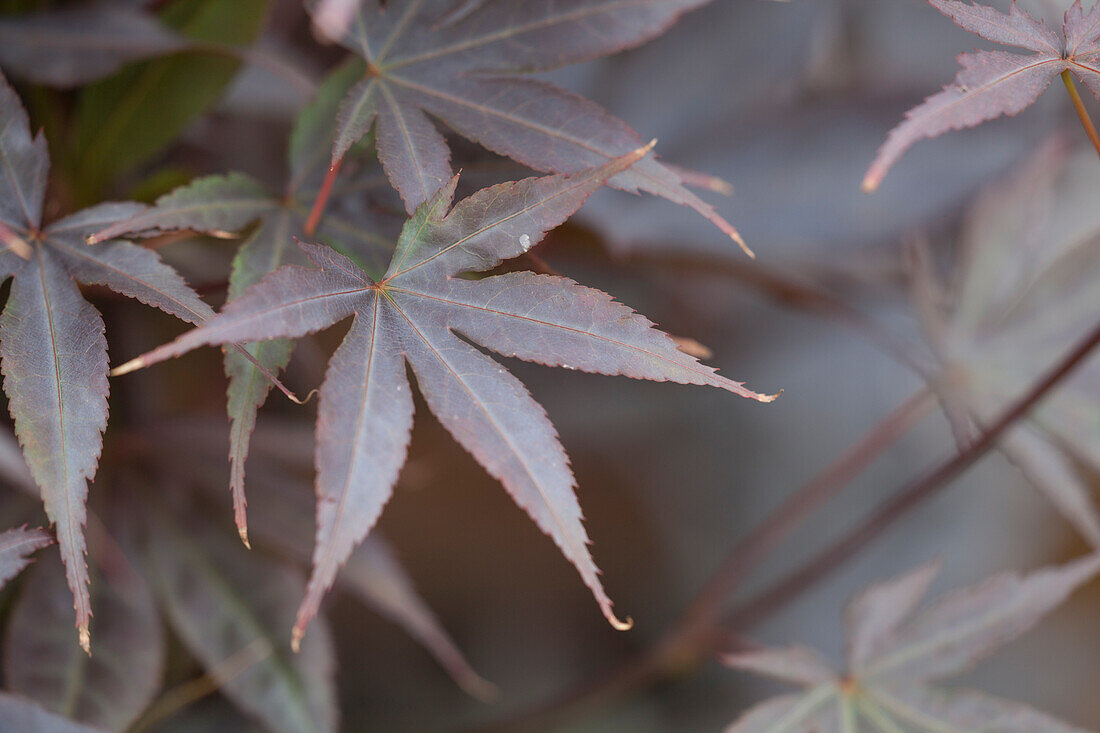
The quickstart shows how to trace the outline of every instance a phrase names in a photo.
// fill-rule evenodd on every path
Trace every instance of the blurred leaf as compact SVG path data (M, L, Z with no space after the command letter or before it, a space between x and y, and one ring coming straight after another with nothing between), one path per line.
M63 566L55 557L38 564L29 578L10 617L4 649L4 672L8 687L65 717L115 731L123 731L137 719L159 689L164 665L164 642L161 623L151 591L119 549L98 565L92 595L96 652L90 657L71 642L72 598L66 586Z
M289 631L294 621L295 600L304 592L304 579L283 566L205 531L197 535L161 516L153 525L149 538L149 571L154 575L164 609L178 636L233 703L275 731L289 733L336 731L338 715L334 677L336 656L325 624L293 655L288 648Z
M84 88L80 93L77 106L75 172L78 194L83 201L96 200L117 176L131 170L155 155L174 140L191 121L216 101L239 67L239 62L222 55L189 51L169 58L146 62L127 68L114 77ZM228 44L245 44L254 39L265 17L268 0L179 0L169 5L162 16L165 23L191 39Z
M1094 205L1100 189L1100 173L1093 153L1069 156L1062 141L1051 141L1006 179L990 187L971 207L962 238L959 273L950 289L954 307L947 313L927 303L917 305L928 341L943 365L935 383L947 408L971 421L971 432L986 424L1037 379L1097 321L1100 298L1100 209ZM1088 483L1073 464L1073 459L1100 470L1100 362L1091 358L1044 400L1024 422L1014 427L1001 443L1001 450L1091 544L1100 547L1100 518Z
M0 19L0 64L8 73L35 83L66 87L78 86L107 76L128 62L172 53L185 46L186 42L155 19L139 9L123 5L100 4L94 7L65 8Z
M32 560L29 556L38 550L53 543L53 537L45 530L36 528L31 530L24 527L7 530L0 534L0 588L4 587L6 583L20 573ZM66 599L72 598L66 593ZM67 633L66 638L71 643Z
M846 732L923 730L950 733L985 731L1003 733L1085 733L1077 728L1021 704L965 690L945 692L928 687L925 683L964 671L1006 643L1020 636L1100 571L1100 555L1091 555L1062 566L1047 567L1022 577L1011 572L995 576L982 583L947 595L921 610L916 608L938 570L938 563L918 568L902 576L871 586L853 600L848 609L848 674L830 674L816 655L800 646L727 655L723 660L732 667L781 679L807 688L803 694L781 696L753 706L726 733Z
M0 730L24 733L102 733L102 729L92 727L72 722L44 710L33 702L12 694L0 692Z

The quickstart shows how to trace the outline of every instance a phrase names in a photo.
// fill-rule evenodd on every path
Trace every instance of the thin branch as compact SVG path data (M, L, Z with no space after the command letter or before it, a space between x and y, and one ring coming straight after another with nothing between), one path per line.
M1030 410L1095 350L1100 341L1100 323L1024 395L969 447L901 491L847 537L733 612L723 626L701 624L692 629L675 628L653 647L596 680L589 680L557 698L505 721L476 729L481 732L539 728L563 717L567 713L587 709L620 696L663 675L679 674L698 663L702 649L727 651L741 640L738 631L749 627L786 604L847 560L904 514L950 482L996 445L1000 437ZM854 469L860 460L872 459L873 437L868 436L799 491L815 496L832 492L831 483ZM764 524L773 526L772 530L756 529L741 545L743 552L752 538L752 544L772 544L771 531L789 532L786 526L800 513L786 504ZM708 583L692 606L711 607L711 583L731 592L742 571L738 568L723 566L718 577ZM887 429L898 430L914 417L916 396L884 420ZM734 566L745 562L737 559ZM835 473L837 479L826 478Z
M891 447L924 417L935 403L932 392L927 388L923 388L899 406L871 429L865 436L788 498L780 507L731 548L723 562L700 591L681 620L682 636L691 637L694 632L712 628L717 622L721 606L759 563L779 544L798 528L817 510L835 496L878 457Z
M917 423L934 403L929 389L921 389L874 426L863 438L789 497L775 512L734 546L677 623L650 649L598 681L590 682L522 716L524 725L594 705L624 693L662 673L692 668L718 645L727 652L747 644L737 633L720 632L719 627L721 605L747 575L774 547L791 533L817 509L846 486L848 482Z
M1063 81L1087 136L1099 155L1100 155L1100 139L1081 97L1078 92L1070 71L1067 69L1060 74Z
M1091 354L1100 342L1100 322L1016 403L1009 408L968 448L902 489L851 532L805 565L779 581L734 612L727 622L734 628L745 628L775 612L836 569L913 508L933 496L993 448L1008 429L1032 410L1034 406Z

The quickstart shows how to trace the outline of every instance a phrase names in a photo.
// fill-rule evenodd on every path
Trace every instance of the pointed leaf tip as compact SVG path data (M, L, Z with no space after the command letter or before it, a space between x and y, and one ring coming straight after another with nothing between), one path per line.
M300 652L301 643L304 633L304 629L297 625L292 629L291 648L292 652L296 654Z
M79 645L88 656L91 657L90 644L90 631L87 624L83 624L78 627L78 637Z
M863 180L861 184L861 189L863 193L868 194L874 193L878 188L880 182L878 178L870 174L868 174Z
M238 526L238 530L239 536L242 542L246 548L250 550L252 549L249 540L248 535L248 531L247 526Z
M120 376L142 369L146 366L145 361L143 357L137 357L111 370L108 376L115 377Z

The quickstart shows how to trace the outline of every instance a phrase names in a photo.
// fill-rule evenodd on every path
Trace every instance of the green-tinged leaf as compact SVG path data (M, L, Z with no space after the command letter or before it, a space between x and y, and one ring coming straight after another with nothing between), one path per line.
M865 730L886 733L932 732L937 733L1085 733L1078 728L1019 703L964 690L941 691L925 683L966 670L999 647L1018 637L1100 572L1100 554L1090 555L1065 565L1045 568L1023 576L1004 574L947 595L922 610L916 609L939 569L937 562L867 588L848 605L848 674L831 676L818 657L797 646L729 655L723 661L735 668L778 678L807 688L802 694L776 697L747 710L726 733L777 733L835 731L839 733L858 733Z
M63 567L54 557L35 566L12 613L6 633L3 662L8 687L66 718L121 732L137 719L159 689L164 661L164 647L161 623L151 591L120 550L99 562L92 590L96 652L90 657L71 642L71 594L67 591Z
M301 635L344 561L373 525L389 497L406 452L413 410L405 364L410 366L428 406L444 426L506 489L579 571L607 619L618 628L630 627L615 617L590 553L568 460L543 409L503 367L458 337L456 332L502 354L550 365L651 380L715 386L760 401L772 400L723 377L682 352L650 322L604 294L563 278L517 273L472 280L455 277L464 272L485 270L523 253L576 210L595 189L649 152L645 147L602 167L575 174L535 178L485 189L450 208L456 180L419 209L405 227L386 275L378 283L349 259L326 247L302 243L315 268L282 267L249 289L204 326L134 361L146 366L202 345L306 335L354 315L350 330L331 361L321 390L317 432L318 525L314 572L294 630Z
M104 733L102 729L76 723L46 711L30 700L11 694L0 692L0 730L33 733Z
M159 232L188 229L215 234L239 230L258 220L258 224L233 261L228 293L230 301L279 266L308 263L294 239L305 237L304 223L317 187L325 175L338 101L355 76L362 73L362 65L352 61L335 71L320 87L315 99L303 109L291 137L289 154L291 176L285 197L277 199L252 179L239 173L201 178L158 199L156 205L115 226L94 234L93 241L123 235L148 236ZM392 241L383 236L391 229L396 231L395 222L373 211L367 196L373 184L382 183L369 170L347 177L334 192L332 201L316 233L317 238L357 257L363 265L381 270L392 251ZM245 465L258 410L265 402L272 384L243 353L228 351L224 364L229 381L227 410L232 426L230 437L230 485L236 522L243 541L248 542L245 484ZM278 373L288 364L294 344L284 339L248 345L248 354L270 374Z
M236 705L274 731L289 733L317 733L337 730L334 651L325 625L301 647L299 655L290 653L287 634L294 620L294 599L301 594L305 583L296 573L269 559L209 534L198 537L160 517L149 536L149 565L165 610L177 634L222 690Z
M46 530L22 527L8 530L0 534L0 589L32 562L31 555L40 549L53 543L53 538ZM66 639L71 641L67 633Z
M239 67L239 62L223 55L204 52L185 52L169 58L141 63L125 69L113 77L85 88L80 92L77 108L76 174L80 193L86 201L94 200L119 174L132 170L170 144L191 121L217 100ZM266 15L267 0L180 0L168 6L162 18L166 24L195 40L231 44L246 44L254 39Z

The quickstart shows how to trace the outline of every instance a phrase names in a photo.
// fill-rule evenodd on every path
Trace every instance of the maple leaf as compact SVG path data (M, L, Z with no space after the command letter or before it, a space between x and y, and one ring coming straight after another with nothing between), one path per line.
M29 529L23 527L8 530L0 534L0 588L17 575L33 560L29 557L36 551L53 543L53 539L47 531L40 529Z
M94 477L107 420L108 364L102 317L82 296L76 283L99 284L195 324L214 313L157 254L126 241L111 240L89 248L84 237L114 222L131 217L144 207L127 203L103 203L42 227L41 216L49 163L45 137L31 137L27 115L14 91L0 75L0 238L6 246L0 253L0 279L14 278L0 322L0 351L4 387L20 444L55 531L74 599L79 640L87 651L90 643L89 624L91 612L85 556L86 483Z
M1100 178L1093 155L1070 155L1063 141L1057 139L1039 148L1020 168L982 194L971 207L962 233L958 266L950 286L942 285L928 267L917 267L918 292L944 292L942 297L917 298L917 310L926 338L941 366L933 381L958 437L968 443L1026 388L1040 378L1059 355L1069 350L1095 323L1100 277L1100 210L1094 204ZM1100 471L1100 364L1090 359L999 442L999 449L1093 546L1100 546L1100 518L1089 483L1074 463Z
M454 3L437 0L359 0L347 31L334 40L367 61L366 74L348 93L341 106L332 154L333 172L351 145L375 127L379 158L410 213L441 189L452 176L447 143L430 118L437 118L464 137L539 171L567 173L599 165L641 146L644 141L630 127L594 103L551 84L522 76L596 58L638 45L660 34L681 14L706 4L710 0L642 0L626 3L615 0L528 0L522 3L499 0L454 8ZM645 191L692 208L749 251L735 228L684 186L684 175L650 157L614 177L609 184L630 192ZM328 27L324 8L307 4L318 23Z
M37 733L103 733L102 729L76 723L46 711L30 700L16 695L0 692L0 729L7 731L33 731Z
M967 690L941 690L928 683L965 671L1004 644L1024 633L1100 571L1100 555L1091 555L1065 565L1041 569L1022 577L1013 573L999 574L977 585L956 591L919 610L918 606L940 569L936 562L865 589L847 607L847 674L838 674L812 650L798 646L728 655L722 660L730 666L804 687L803 693L778 696L752 707L727 729L727 733L765 733L827 731L854 733L866 729L880 731L924 730L957 733L994 730L1000 733L1080 733L1084 731L1022 704Z
M339 100L361 74L360 64L353 62L334 72L319 88L314 100L300 112L288 145L289 176L282 196L270 192L257 180L240 173L202 177L163 196L153 206L94 234L89 241L94 243L123 235L148 236L183 229L220 235L236 232L255 222L255 228L234 258L229 279L228 300L234 299L268 273L284 265L309 263L294 241L303 236L311 204L325 174ZM249 359L239 352L226 352L224 368L229 379L227 409L231 423L230 442L230 484L236 524L243 543L249 545L245 490L245 465L258 410L264 403L273 383L256 366L257 362L269 375L284 370L292 354L293 342L282 338L248 346ZM370 270L380 274L393 250L393 237L401 222L375 210L366 194L381 182L373 169L363 167L338 184L315 235L319 240L355 255Z
M239 708L264 724L264 729L282 733L325 733L339 729L335 679L336 653L327 625L320 622L318 632L304 643L300 654L292 655L277 640L294 615L294 599L300 595L305 584L303 576L259 552L243 552L225 537L209 531L196 533L189 529L194 523L177 523L163 514L152 518L152 531L148 534L147 573L153 580L167 618L182 643L199 662L224 695Z
M75 651L66 630L71 621L64 568L56 557L49 557L31 570L10 615L3 651L4 678L8 689L36 701L49 711L108 730L126 730L150 704L160 687L165 658L164 632L150 587L116 545L108 561L95 564L99 573L92 585L92 605L97 618L96 631L97 653L90 657Z
M100 79L118 70L123 64L179 51L188 47L190 43L141 9L125 5L107 5L54 9L0 19L0 64L10 74L38 83L69 87Z
M313 469L312 426L295 421L269 420L258 426L253 443L261 458L253 473L250 527L260 545L296 563L309 567L314 539L312 487L300 478ZM353 551L336 580L338 586L395 624L425 647L463 690L478 699L489 700L498 695L496 687L481 677L473 668L417 590L387 541L374 532ZM192 476L199 486L220 488L221 476L208 456L214 456L224 442L224 428L205 419L177 421L157 427L154 444L185 444L199 451L198 455L177 455L165 477ZM293 446L310 446L309 450L287 450Z
M354 315L350 329L332 358L320 394L316 444L318 515L313 574L293 632L297 642L348 554L376 522L405 458L414 411L405 365L410 365L429 408L447 429L506 489L579 571L607 619L618 629L631 626L615 617L590 554L568 460L545 413L516 378L456 334L499 353L552 366L645 379L715 386L755 400L772 401L696 362L645 319L601 292L562 278L519 272L472 280L456 276L491 269L504 260L521 255L575 211L592 192L650 151L645 147L595 169L498 185L479 191L451 208L456 178L418 208L404 228L388 270L376 281L347 257L323 245L301 244L316 269L289 266L277 270L228 304L217 318L116 370L118 374L174 357L202 345L306 335Z
M1019 8L1013 0L1007 14L988 6L954 0L928 0L930 4L955 21L957 25L988 40L1032 51L1030 55L980 50L962 54L958 58L962 69L948 86L905 114L905 120L892 130L873 161L863 181L863 189L869 192L877 189L888 170L912 144L921 139L935 137L946 132L975 126L1003 115L1015 115L1035 102L1056 76L1068 69L1100 98L1100 3L1095 4L1086 15L1078 0L1065 12L1062 38L1044 23Z

